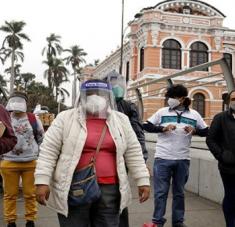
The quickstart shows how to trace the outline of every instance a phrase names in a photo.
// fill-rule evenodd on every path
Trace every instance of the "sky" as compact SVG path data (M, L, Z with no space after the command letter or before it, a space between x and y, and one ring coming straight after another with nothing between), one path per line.
M31 42L24 42L24 50L25 58L22 64L22 73L28 72L35 73L37 81L43 81L43 73L46 68L42 63L44 59L41 54L42 50L46 45L46 38L52 33L62 36L61 43L64 48L68 48L74 45L79 45L88 54L86 58L87 63L93 63L95 59L104 60L106 56L110 55L111 51L115 51L120 44L121 34L121 8L122 0L34 0L1 0L0 27L6 21L17 20L24 21L26 24L24 31L30 38ZM163 0L125 0L124 27L126 27L128 22L134 19L134 15L143 8L155 5ZM218 9L226 15L224 26L235 29L235 16L233 8L234 0L203 0ZM0 32L0 42L1 44L5 34ZM67 83L66 87L69 91L72 88ZM2 65L0 65L0 72L3 71ZM8 62L6 66L10 67Z

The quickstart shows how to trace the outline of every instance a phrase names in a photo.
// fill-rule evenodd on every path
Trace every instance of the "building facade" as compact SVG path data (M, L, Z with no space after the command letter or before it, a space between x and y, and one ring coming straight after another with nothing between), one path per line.
M142 95L144 110L144 114L143 118L146 119L150 116L158 109L165 105L165 99L164 95L166 88L163 82L144 86L145 83L153 79L164 77L189 68L203 63L213 61L224 57L233 73L235 70L234 53L235 49L235 31L223 26L225 15L214 7L204 2L196 0L167 0L159 3L152 7L145 8L135 15L135 19L128 24L130 29L127 40L124 44L123 49L123 68L122 73L129 81L129 86L135 86L135 84L140 84L144 85L140 89ZM220 73L221 69L217 65L203 70L194 72L174 80L174 83L184 83L189 91L189 96L192 100L192 107L200 112L203 117L209 122L217 112L220 112L223 108L222 94L226 91L226 84L220 80L215 80L213 84L207 75ZM118 49L100 63L93 72L94 76L102 78L108 73L113 70L119 71L120 61L120 49ZM201 77L203 74L206 78L202 81L193 81L194 78Z

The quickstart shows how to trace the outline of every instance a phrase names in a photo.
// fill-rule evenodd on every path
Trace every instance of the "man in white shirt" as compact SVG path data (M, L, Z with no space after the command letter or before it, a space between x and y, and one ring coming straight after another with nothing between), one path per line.
M153 218L152 221L154 226L162 227L166 221L164 217L165 214L167 198L171 180L172 178L172 191L173 195L172 212L172 227L187 227L184 223L184 214L185 210L184 195L184 187L188 179L190 162L189 151L192 135L197 134L201 136L206 136L208 131L208 127L198 112L189 108L191 101L187 96L188 94L187 88L180 84L169 87L166 93L166 98L168 98L169 107L165 107L158 110L154 115L150 117L144 125L144 129L149 132L158 133L158 138L156 148L154 167L154 204L155 202Z

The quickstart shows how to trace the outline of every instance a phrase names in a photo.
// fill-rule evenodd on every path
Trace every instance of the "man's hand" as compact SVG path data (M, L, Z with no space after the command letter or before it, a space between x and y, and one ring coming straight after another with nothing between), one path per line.
M139 193L139 199L140 203L143 203L144 202L149 198L150 194L150 186L140 186L138 187Z
M194 128L191 126L185 126L184 129L187 133L194 134L195 134L196 131L195 128Z
M171 124L167 125L167 126L163 128L163 132L166 132L171 131L176 129L176 126Z
M50 194L50 190L48 185L36 185L36 199L38 203L42 205L46 205L46 201L48 200Z

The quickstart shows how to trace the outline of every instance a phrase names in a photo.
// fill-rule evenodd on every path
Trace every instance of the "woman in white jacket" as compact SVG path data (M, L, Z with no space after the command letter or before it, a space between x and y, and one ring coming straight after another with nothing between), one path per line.
M140 145L127 117L123 114L113 110L113 101L111 87L109 84L101 80L89 80L82 84L80 97L78 107L61 113L56 118L47 132L41 146L35 174L35 183L37 187L37 199L40 204L45 205L55 210L58 214L59 222L61 227L85 227L89 226L96 227L118 227L119 218L119 214L122 209L128 206L131 200L131 193L126 169L126 165L131 175L136 181L139 191L139 199L141 203L148 199L150 190L149 173L145 164ZM74 173L86 166L94 155L102 133L105 127L107 127L99 151L96 156L96 160L95 164L97 180L101 191L101 196L94 202L76 206L70 203L70 188Z

